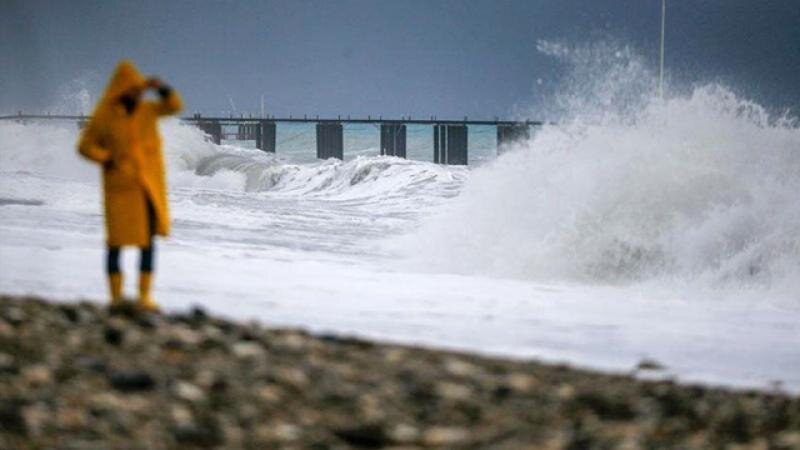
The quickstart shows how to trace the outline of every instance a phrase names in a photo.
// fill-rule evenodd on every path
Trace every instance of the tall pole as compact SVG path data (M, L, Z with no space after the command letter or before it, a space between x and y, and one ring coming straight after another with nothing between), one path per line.
M658 85L660 97L663 99L663 82L664 60L664 52L665 30L666 0L662 0L661 23L660 55L659 74L659 81Z

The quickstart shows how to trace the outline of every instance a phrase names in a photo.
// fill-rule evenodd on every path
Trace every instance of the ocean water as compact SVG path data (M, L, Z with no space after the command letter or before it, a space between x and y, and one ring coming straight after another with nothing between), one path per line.
M297 163L313 163L316 159L315 124L279 123L276 129L276 153L284 159ZM378 156L380 152L380 126L376 124L343 124L344 161L349 161L359 156ZM468 127L469 159L470 165L480 165L492 160L497 156L496 130L494 126L477 125ZM407 125L407 158L411 160L433 162L433 134L432 127L428 125ZM255 141L239 141L229 140L222 143L244 148L255 149ZM236 133L235 126L225 132Z
M278 154L270 155L235 142L213 145L196 129L171 119L162 123L173 220L173 235L158 243L156 297L169 311L198 303L219 314L271 324L520 358L534 358L627 373L644 357L657 360L667 368L650 376L725 385L800 390L800 129L795 118L776 115L716 84L699 85L662 99L653 96L652 74L634 51L612 46L573 47L545 41L540 48L572 69L549 105L553 121L512 151L496 158L494 128L470 130L476 164L464 167L431 164L429 129L409 129L409 159L377 156L378 131L364 125L345 129L345 161L315 161L312 126L278 126ZM83 298L104 302L106 292L103 271L103 223L98 169L77 157L75 124L21 124L5 122L0 123L0 293L36 294L71 302ZM124 269L135 274L136 254L125 253ZM133 296L136 276L128 276L125 287Z

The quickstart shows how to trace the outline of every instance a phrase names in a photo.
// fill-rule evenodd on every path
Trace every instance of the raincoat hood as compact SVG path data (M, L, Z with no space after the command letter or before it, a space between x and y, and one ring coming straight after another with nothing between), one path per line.
M117 100L122 93L134 87L143 87L146 83L145 79L132 62L123 59L118 65L107 86L102 99L98 106L111 103Z

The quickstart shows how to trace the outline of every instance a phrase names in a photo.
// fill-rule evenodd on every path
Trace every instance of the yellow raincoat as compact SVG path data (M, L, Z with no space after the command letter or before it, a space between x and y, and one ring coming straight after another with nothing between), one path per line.
M146 81L131 62L125 60L119 64L78 143L78 153L102 166L107 240L109 246L131 245L145 247L149 245L150 239L147 206L148 197L155 212L155 234L165 236L169 233L170 223L167 199L164 164L161 147L161 139L157 129L157 119L161 116L177 114L183 106L177 93L173 91L159 101L141 100L132 114L128 114L119 100L120 95L131 88L138 87L144 88Z

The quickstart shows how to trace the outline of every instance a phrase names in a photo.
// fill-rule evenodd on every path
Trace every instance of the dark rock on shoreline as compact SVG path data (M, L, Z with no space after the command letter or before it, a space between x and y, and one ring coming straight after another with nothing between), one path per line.
M800 399L779 392L737 391L604 374L530 362L516 362L448 352L374 343L336 335L314 336L299 330L266 329L255 323L238 324L213 317L199 307L183 315L139 317L128 314L109 316L104 308L90 303L59 305L37 299L0 297L0 448L163 449L202 448L235 449L327 449L368 448L415 449L615 449L661 448L800 449ZM639 370L659 370L658 362L646 362Z

